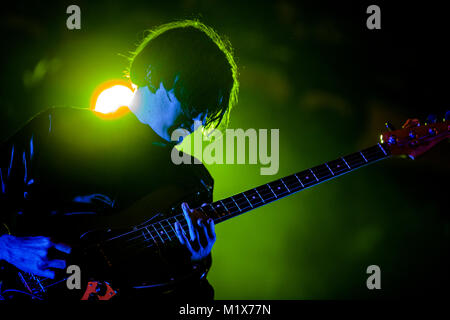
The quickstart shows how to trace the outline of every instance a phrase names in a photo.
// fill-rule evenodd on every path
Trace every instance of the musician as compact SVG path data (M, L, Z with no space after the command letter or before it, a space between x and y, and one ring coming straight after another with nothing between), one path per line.
M55 271L67 268L67 255L71 250L70 242L91 226L100 226L105 221L113 221L126 224L135 217L118 215L151 194L157 193L166 186L174 185L190 196L186 199L173 195L182 205L173 209L173 214L183 212L189 230L182 230L179 223L174 224L180 245L166 254L170 271L179 272L198 268L205 271L201 277L188 277L175 286L157 294L164 297L212 299L214 293L205 276L211 265L211 250L215 241L214 223L211 219L192 221L188 202L193 209L205 202L212 202L213 179L201 163L175 165L170 158L172 148L178 143L171 140L172 133L178 128L195 131L194 121L201 121L206 128L215 128L227 122L230 110L237 100L238 84L236 67L229 44L220 38L212 29L197 21L186 20L160 26L152 30L131 56L128 76L136 88L134 97L129 107L130 112L123 116L106 120L91 110L71 108L53 108L40 113L0 146L0 220L6 229L0 237L0 260L23 271L50 278L55 277ZM118 296L146 297L154 294L142 287L120 292ZM148 208L142 208L142 217L150 218L155 212ZM141 267L136 263L136 271Z

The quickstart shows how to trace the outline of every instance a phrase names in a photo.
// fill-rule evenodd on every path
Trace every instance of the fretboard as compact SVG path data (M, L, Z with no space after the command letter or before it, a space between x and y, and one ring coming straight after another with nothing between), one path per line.
M200 208L198 208L214 219L215 223L223 222L231 218L262 206L290 195L357 169L388 157L388 151L382 145L379 144L363 150L314 167L282 178L243 192L215 202L208 206Z
M232 196L212 203L196 209L204 214L204 216L212 218L216 224L250 211L295 193L350 172L364 166L386 158L390 155L388 151L382 144L378 144L369 148L363 150L288 176L282 178ZM177 240L176 234L174 228L174 223L178 221L186 234L188 231L187 224L182 214L178 214L169 218L137 228L130 232L127 236L135 235L139 238L151 243L156 242L164 242Z

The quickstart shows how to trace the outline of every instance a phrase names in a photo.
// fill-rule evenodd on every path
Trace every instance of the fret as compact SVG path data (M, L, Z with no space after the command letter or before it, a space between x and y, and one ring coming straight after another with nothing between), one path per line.
M230 198L235 204L239 211L242 211L234 199L232 195Z
M367 164L368 161L365 156L364 156L362 152L359 152Z
M174 221L179 223L180 224L181 224L177 218L176 214L175 216L172 217L176 220Z
M274 192L268 183L267 185L266 183L267 186L274 195L276 199L277 198L276 194Z
M309 170L317 181L318 183L319 181L319 180L312 170L313 169L309 169Z
M362 152L366 158L370 161L374 161L379 160L386 157L387 155L380 145L379 144L369 148L368 148L362 151Z
M375 146L372 148L370 148L363 150L362 151L365 157L370 161L376 161L381 159L385 157L385 156L381 150L377 147Z
M170 228L174 235L176 235L176 232L173 226L173 223L170 222L170 219L174 217L171 217L166 220L167 224L171 227Z
M161 226L164 233L168 236L169 240L171 240L171 239L164 227L161 222L158 222L160 226Z
M305 186L309 186L315 184L314 178L313 177L309 171L309 170L298 173L297 175L302 182L303 185Z
M284 181L286 185L288 185L291 192L297 191L298 190L302 188L302 186L299 181L297 177L294 175L289 175L291 176L284 177L283 180Z
M208 204L199 208L204 214L205 216L210 217L218 217L219 215L218 213L212 204Z
M187 236L187 235L184 229L183 225L177 218L177 216L173 216L173 217L180 226L180 230L181 229L183 234L186 236Z
M342 157L341 158L347 166L349 170L350 169L351 171L351 169L346 160Z
M41 291L45 292L46 290L43 286L41 280L39 278L35 278L36 282L37 282L41 289ZM33 276L34 278L34 275Z
M348 170L345 163L342 159L338 159L328 162L329 169L333 171L335 176L347 171Z
M331 173L332 175L333 177L334 175L334 174L330 167L329 167L327 163L325 163L325 165Z
M384 154L386 157L388 155L384 149L379 142L378 144L377 142L377 145L381 150Z
M142 235L147 242L147 236L145 234L144 230L142 230Z
M172 231L174 232L173 228L169 222L168 219L165 219L161 221L161 223L165 223L166 224L166 228L164 228L166 232L169 237L170 242L172 240L170 236L171 233L173 238L175 234L176 236L176 233L172 233Z
M239 209L242 210L246 210L244 209L250 208L252 207L250 203L246 197L241 193L237 194L232 197L235 202L239 205Z
M259 206L264 203L264 202L257 192L253 189L246 191L244 194L248 200L249 200L252 205L252 207L256 207Z
M315 175L318 178L319 182L326 180L333 176L333 174L330 174L330 170L329 169L326 165L323 164L315 167L314 167L311 169L312 171Z
M151 237L154 243L156 243L156 242L153 236L150 231L149 231L147 227L145 227L145 229Z
M206 206L202 206L204 205L201 206L194 209L202 213L201 217L202 215L202 217L206 215L206 214L205 210Z
M159 233L165 241L169 239L168 233L167 235L167 233L163 227L160 222L156 222L155 225L157 225L161 226L161 229L157 229ZM167 236L168 238L164 237Z
M223 199L222 202L223 204L226 203L226 207L229 213L233 213L237 211L241 211L237 206L234 201L230 196L229 198Z
M280 179L280 180L285 187L288 191L290 194L291 192L290 190L287 186L283 181L283 179Z
M355 169L367 163L359 152L358 153L354 153L346 156L344 157L343 158L351 168L351 169Z
M216 209L212 203L211 203L206 207L212 210L212 213L208 212L207 215L212 218L219 217L220 215L220 214Z
M163 244L164 242L164 240L161 236L158 231L155 227L153 223L151 226L153 227L156 233L159 237L161 240Z
M294 174L294 175L297 179L301 185L302 187L303 189L304 187L304 186L302 182L297 175L298 174Z
M259 193L256 188L252 190L256 190L255 191L261 199L264 204L266 202L264 200Z
M225 202L227 203L226 207L229 210L216 220L218 222L224 221L230 218L246 212L252 209L252 207L248 199L245 198L243 194L239 194L232 196L222 200L220 201L225 207ZM250 205L245 207L241 205L240 207L239 205L239 201L243 201L243 200L247 201Z
M277 197L281 197L289 193L288 189L286 188L280 180L276 180L267 184L276 194Z
M228 214L228 210L222 202L223 201L218 201L213 204L217 213L218 217L224 216ZM218 210L221 209L220 211Z
M224 208L228 211L229 211L229 210L222 201L221 199L220 202Z
M177 238L177 234L176 232L174 223L171 222L169 218L167 221L166 221L170 228L169 227L169 232L173 235L171 236Z
M226 203L222 203L228 199L222 199L224 200L220 200L220 203L224 206L227 211L227 213L222 216L224 216L230 214L234 213L233 212L231 209L232 207L233 206L229 205L229 209L225 204ZM234 204L233 205L234 207Z
M268 185L264 184L256 188L255 189L264 200L265 202L269 202L275 199L276 199L276 197L272 190L270 189Z
M253 206L251 202L250 202L245 194L246 193L242 193L242 194L248 202L253 209Z
M198 221L198 219L202 219L201 220L203 224L203 219L206 219L204 218L209 217L205 211L206 207L207 209L207 204L196 208L195 210L199 211L200 213L201 211L201 214L199 218L196 218L195 225L197 225Z

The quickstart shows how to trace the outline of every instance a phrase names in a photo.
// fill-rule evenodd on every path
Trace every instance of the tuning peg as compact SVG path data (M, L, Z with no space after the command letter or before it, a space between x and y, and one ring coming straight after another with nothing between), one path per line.
M409 128L416 127L420 126L420 123L418 119L407 119L407 120L402 126L403 130L405 128Z
M390 122L386 122L385 124L386 128L390 131L394 131L395 129L395 128Z
M429 115L428 115L426 123L428 124L432 123L436 123L437 119L437 116L435 114L431 114Z
M450 120L450 110L449 110L447 111L446 112L444 118L445 122L446 121Z

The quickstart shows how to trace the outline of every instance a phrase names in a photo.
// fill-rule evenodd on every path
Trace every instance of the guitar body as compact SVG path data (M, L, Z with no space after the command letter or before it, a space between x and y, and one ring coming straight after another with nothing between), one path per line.
M175 228L167 222L169 215L160 214L151 214L151 212L162 212L181 211L180 204L184 201L196 205L207 199L206 191L199 191L187 193L176 186L166 186L148 195L125 210L111 216L100 217L87 215L76 216L65 229L61 229L62 220L55 219L54 229L59 231L54 233L48 225L35 223L32 229L29 224L17 226L16 230L11 230L12 234L28 234L48 236L57 241L68 244L72 249L69 255L58 253L48 258L65 259L68 266L78 266L81 274L81 289L69 289L67 282L74 283L73 273L55 269L55 279L43 278L21 271L7 263L3 263L0 276L2 281L1 292L2 298L51 300L81 300L91 284L97 285L95 298L101 297L111 289L115 292L109 295L127 295L128 291L145 290L147 294L156 296L172 291L179 283L189 279L199 279L207 271L197 265L193 266L187 264L187 252L168 231ZM155 224L157 228L148 229ZM41 230L46 230L43 234Z

